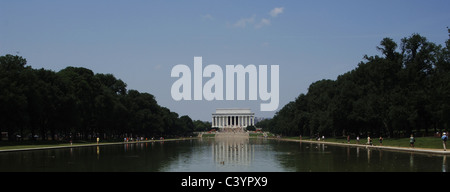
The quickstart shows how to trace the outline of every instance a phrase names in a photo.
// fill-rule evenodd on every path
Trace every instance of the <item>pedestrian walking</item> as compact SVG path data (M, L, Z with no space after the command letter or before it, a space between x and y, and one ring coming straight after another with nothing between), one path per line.
M369 135L367 138L367 143L368 145L372 145L372 140Z
M96 141L97 139L97 146L99 143L99 137L97 137Z
M380 147L381 146L382 146L383 139L381 135L379 138Z
M359 141L360 139L358 135L356 139L357 140L357 144L359 144Z
M446 142L448 138L445 132L444 132L442 137L441 138L443 142L443 146L445 152L446 150Z
M350 136L348 134L347 139L347 143L350 143Z
M414 148L415 139L413 135L414 134L411 134L410 139L410 147Z

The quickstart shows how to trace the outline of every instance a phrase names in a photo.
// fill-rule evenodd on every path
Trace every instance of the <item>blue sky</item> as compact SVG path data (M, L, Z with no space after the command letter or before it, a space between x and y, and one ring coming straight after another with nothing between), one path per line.
M276 111L262 113L259 106L263 101L174 101L170 95L171 85L178 79L169 77L172 67L178 64L189 65L193 71L193 56L203 56L203 65L216 64L225 69L225 65L280 65L280 100L278 110L302 93L306 93L308 87L312 82L323 79L335 79L339 75L355 68L365 54L372 55L380 54L375 48L384 37L390 37L399 43L401 38L409 36L413 33L418 33L438 44L443 44L449 38L446 27L450 25L450 1L446 0L414 1L410 0L379 1L353 1L349 0L333 1L268 0L254 1L212 1L208 0L178 1L129 1L39 0L1 0L0 5L0 55L15 54L23 56L33 68L42 68L58 71L68 66L85 67L97 73L110 73L127 83L128 88L153 94L160 105L167 107L181 115L189 115L192 119L211 120L211 114L218 108L237 107L250 108L258 117L272 117ZM209 79L202 79L204 83Z

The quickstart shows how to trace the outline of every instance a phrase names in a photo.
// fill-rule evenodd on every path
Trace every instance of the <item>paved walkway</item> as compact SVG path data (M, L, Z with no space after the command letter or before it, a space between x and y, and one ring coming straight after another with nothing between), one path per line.
M294 139L278 138L278 140L288 141L299 142L316 143L332 145L347 146L356 147L371 148L376 149L391 150L396 151L411 152L424 153L428 153L446 155L450 155L450 149L446 151L442 149L422 148L401 147L387 146L365 145L367 144L354 144L340 143L323 141L305 140Z

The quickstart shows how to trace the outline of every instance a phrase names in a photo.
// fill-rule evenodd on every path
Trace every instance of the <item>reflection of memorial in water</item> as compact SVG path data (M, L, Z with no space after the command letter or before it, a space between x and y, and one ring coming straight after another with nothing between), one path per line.
M223 165L227 164L238 165L249 165L254 157L254 146L249 143L249 138L237 138L230 137L226 138L216 138L214 143L213 141L211 146L212 150L212 155L215 163L221 164Z

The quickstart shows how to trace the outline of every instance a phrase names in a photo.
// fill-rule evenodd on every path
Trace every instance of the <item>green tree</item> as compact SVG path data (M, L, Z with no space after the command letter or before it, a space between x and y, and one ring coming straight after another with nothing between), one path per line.
M428 134L430 127L435 130L449 129L450 123L449 119L450 113L450 75L449 53L450 39L446 41L445 47L430 42L424 37L418 34L413 34L409 37L402 38L400 47L390 38L384 38L376 48L381 52L382 56L364 56L364 60L359 63L356 68L337 77L336 81L330 80L320 80L311 84L306 94L302 94L293 102L288 103L277 112L274 117L260 125L276 134L291 135L302 134L311 136L316 134L325 135L355 135L368 134L372 136L379 135L390 137L407 135L411 133L424 131L423 134Z
M30 67L25 67L27 62L24 58L7 54L7 55L0 57L0 111L0 120L1 126L0 131L8 131L8 140L15 140L17 135L22 133L24 128L29 122L28 109L28 100L26 94L29 89L27 82L27 76L29 76Z

